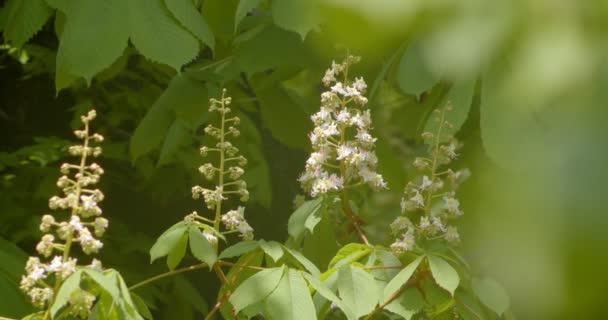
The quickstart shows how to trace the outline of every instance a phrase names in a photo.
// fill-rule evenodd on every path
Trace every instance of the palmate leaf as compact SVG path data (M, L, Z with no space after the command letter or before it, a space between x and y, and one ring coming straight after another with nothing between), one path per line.
M304 202L290 217L288 221L288 231L289 235L295 239L299 239L303 236L306 229L308 229L312 234L315 224L311 223L306 223L311 216L320 211L323 199L322 197L318 197L318 198Z
M438 285L449 292L453 296L455 291L459 284L460 278L457 272L448 262L441 258L435 256L429 255L428 258L429 266L434 279Z
M184 222L179 222L171 227L160 236L150 250L151 263L155 260L169 254L177 246L188 229Z
M81 270L77 270L65 280L58 291L54 302L50 309L50 312L53 317L55 317L58 311L65 306L68 302L71 294L76 290L80 288L80 283L82 272Z
M275 24L287 30L297 32L301 37L303 41L307 34L318 26L320 20L315 1L305 0L276 0L272 2L272 14Z
M279 259L283 257L283 250L281 244L278 243L274 241L271 241L259 240L259 244L263 251L270 257L271 257L274 262L278 262Z
M424 305L424 299L417 288L412 287L405 290L403 292L398 298L394 300L385 307L385 309L397 314L401 316L407 320L409 320L417 313L421 310Z
M240 0L235 14L234 22L234 26L235 34L237 30L240 23L247 14L253 9L258 6L258 4L262 1L260 0Z
M204 19L199 13L192 0L164 0L165 3L170 12L179 20L182 25L204 43L208 45L213 51L215 44L215 40L212 31Z
M445 106L449 100L454 110L445 113L445 119L453 126L443 126L442 131L442 138L445 142L446 135L444 137L443 133L453 135L457 133L466 120L468 116L473 99L476 81L472 80L455 83L450 89L442 103L441 107ZM434 115L431 115L427 120L424 131L427 132L437 132L439 123Z
M3 18L1 22L0 30L3 30L4 38L15 47L21 47L41 29L53 13L52 9L42 0L8 0L5 5L2 12Z
M358 267L350 265L343 265L338 272L338 289L339 295L345 307L352 311L352 314L357 318L367 314L374 310L379 301L379 294L375 279L369 273Z
M510 299L506 291L497 281L488 278L484 279L474 278L472 281L473 290L483 304L500 316L509 309Z
M128 43L129 35L129 21L127 1L119 0L110 0L106 1L71 1L62 5L62 10L67 18L62 32L57 55L57 80L63 74L84 77L89 83L95 74L110 66L117 58L121 56ZM61 83L57 82L57 92L70 83Z
M430 70L429 69L423 56L423 51L420 42L414 40L407 48L404 53L399 64L397 74L397 82L400 88L404 93L418 96L422 93L429 90L439 81L439 77Z
M243 241L235 244L227 248L222 251L219 257L221 259L230 258L240 256L246 253L248 253L260 247L258 241Z
M193 255L195 257L199 260L208 264L210 269L214 265L218 258L214 248L200 230L194 227L190 227L189 230L190 247Z
M178 71L183 64L191 61L197 56L199 49L198 40L191 35L188 31L179 26L176 22L169 14L161 0L129 0L129 24L131 31L131 40L136 48L147 58L153 61L164 63L172 67Z
M98 73L108 67L122 54L130 39L137 50L150 60L168 65L179 71L181 66L193 60L199 54L199 39L210 46L214 45L213 35L191 1L185 0L167 0L171 13L162 0L139 0L77 1L63 2L55 0L49 0L50 4L58 8L65 16L65 25L63 25L57 59L56 86L58 91L66 87L76 78L83 77L89 82Z
M283 267L266 269L257 273L244 281L241 285L238 286L229 300L237 313L245 308L263 300L264 299L273 292L278 285L285 272L285 268Z
M188 240L188 233L183 232L180 238L170 250L167 256L167 265L169 270L173 270L177 267L184 257L187 250Z
M271 319L294 320L313 320L317 319L316 315L316 311L307 285L303 278L302 273L296 270L289 269L282 278L276 288L264 301L265 312Z
M409 264L404 268L388 283L384 289L383 296L383 300L386 301L394 294L404 285L406 284L418 267L420 263L424 257L419 255L414 261Z

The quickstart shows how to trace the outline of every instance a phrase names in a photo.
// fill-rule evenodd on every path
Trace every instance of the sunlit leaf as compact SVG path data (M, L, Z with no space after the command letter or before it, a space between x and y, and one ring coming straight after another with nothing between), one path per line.
M460 278L456 270L446 261L441 258L434 256L430 255L428 258L429 266L434 279L438 285L448 291L452 296L458 286L460 281Z
M239 286L237 288L232 295L229 300L237 313L243 309L264 299L274 291L285 272L284 266L276 268L266 269L257 273L246 280Z
M283 277L274 291L264 301L266 313L273 319L296 320L312 320L317 319L316 312L308 287L302 276L300 271L289 269Z

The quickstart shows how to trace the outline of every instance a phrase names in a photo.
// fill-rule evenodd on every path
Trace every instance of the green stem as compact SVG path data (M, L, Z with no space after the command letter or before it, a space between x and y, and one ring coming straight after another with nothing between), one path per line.
M205 263L200 263L202 264L198 264L186 267L163 273L147 279L129 287L128 290L132 291L138 288L146 285L153 282L175 275L186 272L197 270L209 266Z

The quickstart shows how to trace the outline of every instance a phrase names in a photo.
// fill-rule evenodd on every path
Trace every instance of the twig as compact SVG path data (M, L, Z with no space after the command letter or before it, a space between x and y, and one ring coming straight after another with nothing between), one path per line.
M364 320L368 320L372 319L375 315L400 296L407 287L408 286L404 286L401 288L391 296L382 304L372 311L369 315L364 318Z
M158 280L178 274L195 270L203 268L208 266L209 265L205 263L201 263L201 264L194 265L178 269L164 273L158 275L147 279L129 287L130 291Z
M232 293L232 291L228 290L217 302L209 313L204 319L206 320L210 320L212 317L219 309L230 297ZM255 258L258 254L254 254L248 259L244 262L244 265L240 265L240 269L235 272L235 273L230 279L227 284L228 285L233 284L236 280L242 271L243 271L248 268L246 268L247 263L248 263ZM227 263L223 261L222 261L222 263Z

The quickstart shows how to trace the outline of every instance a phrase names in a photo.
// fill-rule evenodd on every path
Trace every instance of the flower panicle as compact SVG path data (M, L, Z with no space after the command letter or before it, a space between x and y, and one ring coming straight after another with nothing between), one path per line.
M196 214L188 216L189 221L194 219L206 223L212 223L216 232L220 233L220 223L223 223L227 232L238 231L243 239L249 240L253 238L253 229L244 218L245 207L239 206L237 210L230 210L226 213L222 213L222 203L232 196L237 196L241 202L247 202L249 198L247 184L243 178L247 161L245 157L239 154L239 149L230 142L230 138L236 138L240 136L240 132L237 127L241 121L238 116L230 116L232 98L227 96L224 88L221 99L210 99L209 112L217 112L220 116L219 126L209 124L204 130L205 134L209 135L217 141L214 146L201 146L200 151L201 157L206 157L211 153L216 153L219 159L217 165L211 162L205 163L199 167L199 172L208 180L215 181L215 187L207 188L197 185L192 188L192 195L194 199L202 198L208 210L215 210L215 216L213 220L200 217ZM205 230L204 235L211 243L217 243L217 236Z
M464 214L460 207L460 203L456 196L457 189L470 175L470 171L466 169L455 171L446 167L459 156L457 152L461 145L452 135L446 132L445 128L452 128L452 124L446 120L446 113L453 111L449 101L445 108L434 110L434 117L438 124L436 132L422 132L422 137L429 146L428 151L428 157L417 157L413 163L413 167L420 171L421 175L406 185L400 205L402 214L390 226L393 234L397 237L390 248L396 253L401 253L412 250L418 242L424 239L442 239L448 243L453 245L461 242L457 227L448 223ZM415 217L419 217L417 222L412 221Z
M64 195L49 198L49 209L54 210L64 210L70 212L69 218L62 221L52 214L43 215L39 228L44 233L36 248L41 257L29 257L25 268L26 274L22 278L20 285L21 289L29 296L36 307L43 309L48 307L53 300L59 285L76 270L78 266L76 258L70 257L70 250L77 244L86 255L97 253L104 245L99 239L105 232L109 224L108 220L102 217L102 210L98 205L104 198L102 191L94 187L99 181L104 172L100 165L89 160L100 156L103 150L97 144L103 142L103 136L97 133L90 133L90 124L96 117L96 111L92 110L80 117L84 128L74 132L75 136L83 142L77 145L70 146L68 150L70 154L79 158L76 164L68 163L62 164L60 168L62 175L57 181L57 186ZM76 294L70 301L70 314L86 319L89 315L95 296L83 290L80 294ZM101 263L95 258L88 267L101 271ZM41 259L50 259L44 263Z
M352 80L348 79L348 70L350 66L360 61L359 57L348 55L341 64L332 62L332 66L326 72L322 80L323 84L329 89L321 94L321 106L319 111L310 117L315 126L309 137L312 147L312 152L307 160L304 173L299 178L303 188L307 192L313 197L330 192L341 190L352 185L366 184L375 189L386 189L387 185L382 176L376 172L376 168L378 160L374 150L376 138L371 135L372 125L370 110L365 108L368 101L364 95L367 89L367 85L362 77ZM342 81L337 80L342 75Z

